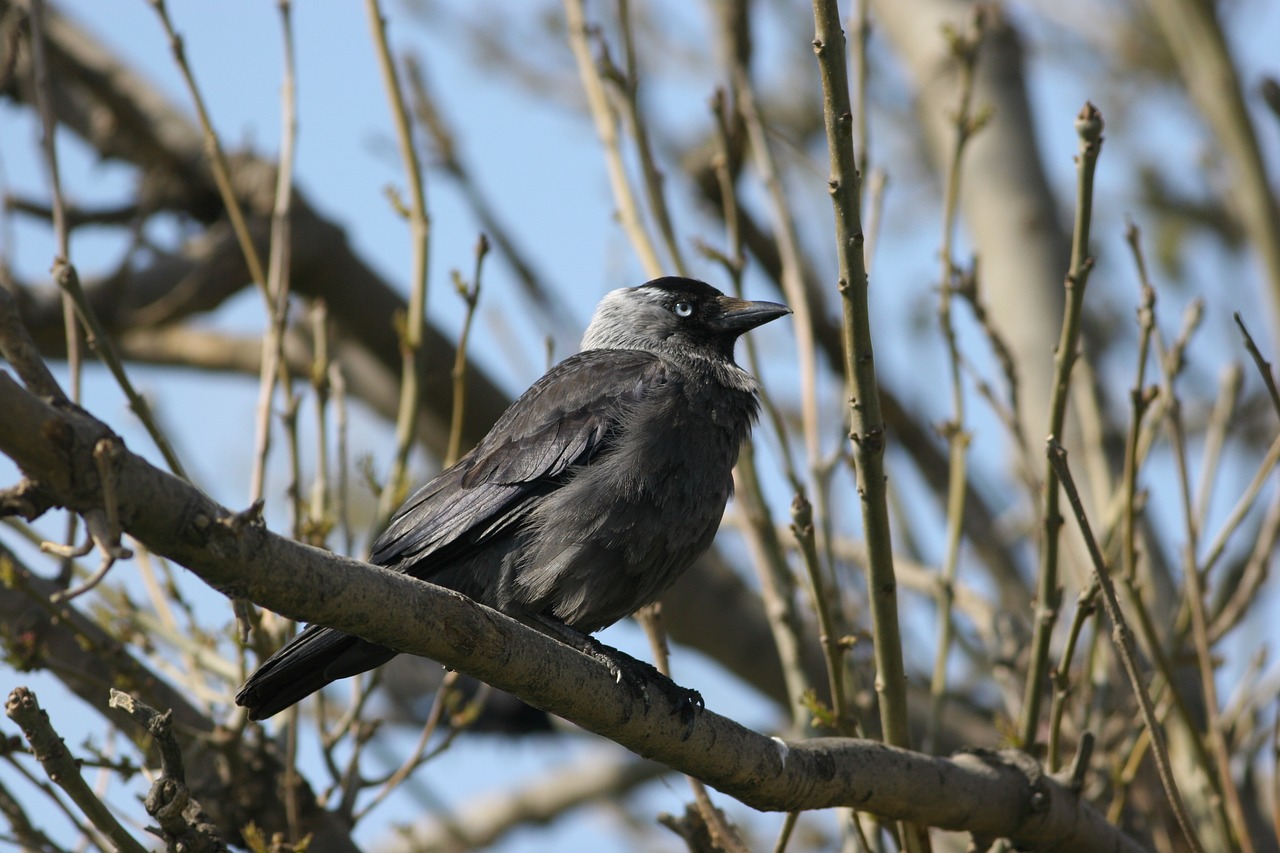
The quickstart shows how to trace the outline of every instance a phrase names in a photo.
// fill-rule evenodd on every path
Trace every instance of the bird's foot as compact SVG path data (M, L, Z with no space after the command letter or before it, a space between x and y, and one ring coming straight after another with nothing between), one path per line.
M706 706L699 691L679 686L649 663L641 661L557 620L546 617L534 617L533 622L545 632L605 665L617 683L626 687L632 696L642 701L646 712L650 709L650 686L654 687L667 701L673 715L678 714L685 727L683 739L688 739L699 716Z
M588 653L607 666L617 682L625 687L637 698L643 702L646 712L650 709L650 688L656 689L666 700L673 716L679 714L685 729L682 740L688 739L698 718L705 707L705 703L699 691L680 686L649 663L638 660L625 653L592 639L592 647Z

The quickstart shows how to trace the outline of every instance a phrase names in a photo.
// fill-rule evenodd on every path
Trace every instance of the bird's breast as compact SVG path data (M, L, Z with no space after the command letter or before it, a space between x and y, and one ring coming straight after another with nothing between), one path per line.
M547 612L583 630L596 630L653 601L711 545L732 489L732 469L756 409L752 393L674 381L629 410L619 423L608 448L577 469L563 486L547 496L530 519L525 557L513 578L512 599L524 607Z

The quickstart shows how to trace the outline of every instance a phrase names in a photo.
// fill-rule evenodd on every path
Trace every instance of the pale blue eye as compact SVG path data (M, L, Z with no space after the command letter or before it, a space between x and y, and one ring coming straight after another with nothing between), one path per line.
M687 318L693 314L693 307L691 303L686 301L679 301L674 306L674 312L678 317Z

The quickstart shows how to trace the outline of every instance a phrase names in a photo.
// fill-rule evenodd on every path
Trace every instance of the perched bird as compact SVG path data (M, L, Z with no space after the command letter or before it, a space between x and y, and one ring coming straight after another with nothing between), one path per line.
M655 601L712 543L732 488L731 472L759 408L755 380L733 361L734 345L740 334L791 312L783 304L737 300L698 280L668 276L605 295L582 340L582 351L557 364L515 401L474 449L411 496L374 544L370 561L459 592L538 628L606 662L617 677L636 686L653 679L691 714L702 704L698 693L677 688L653 669L587 636ZM392 659L398 652L323 626L310 625L260 666L235 697L254 720L268 718L335 680L372 669Z

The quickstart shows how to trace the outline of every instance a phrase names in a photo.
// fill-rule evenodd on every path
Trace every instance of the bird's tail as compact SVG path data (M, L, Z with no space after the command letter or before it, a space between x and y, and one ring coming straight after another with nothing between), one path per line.
M236 703L248 709L250 720L265 720L336 680L369 670L387 662L398 653L394 650L367 642L351 635L317 625L310 625L263 663L241 688L236 697Z

